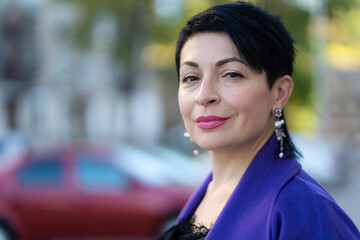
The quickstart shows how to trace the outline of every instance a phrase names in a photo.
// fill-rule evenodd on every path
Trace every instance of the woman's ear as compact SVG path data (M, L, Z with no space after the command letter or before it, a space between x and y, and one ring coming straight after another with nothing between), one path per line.
M290 75L285 75L277 79L272 89L274 98L274 109L277 108L283 109L285 106L292 93L293 88L294 84L292 79Z

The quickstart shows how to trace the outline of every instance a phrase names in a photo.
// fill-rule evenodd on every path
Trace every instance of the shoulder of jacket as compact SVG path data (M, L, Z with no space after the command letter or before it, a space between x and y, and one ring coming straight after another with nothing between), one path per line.
M327 191L316 181L303 171L301 171L295 175L284 184L278 193L271 216L272 230L276 235L281 229L291 236L297 231L304 235L307 231L309 238L301 238L302 239L360 239L360 234L355 225L349 217L341 208ZM283 239L300 239L300 238L290 238Z
M321 205L326 204L336 204L336 203L332 196L315 180L302 170L286 182L282 187L277 196L276 200L275 205L282 206L287 206L289 203L293 207L299 204L302 208L303 211L306 206L313 208L321 208Z

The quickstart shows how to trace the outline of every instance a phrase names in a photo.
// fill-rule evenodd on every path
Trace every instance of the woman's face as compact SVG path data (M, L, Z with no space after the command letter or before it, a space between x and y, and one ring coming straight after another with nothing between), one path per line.
M194 142L204 149L213 150L239 149L250 146L272 135L274 118L272 114L274 103L274 93L268 87L265 73L256 73L241 59L235 46L228 34L222 33L203 32L195 34L188 39L183 47L180 57L180 80L178 94L178 98L180 109L186 128Z

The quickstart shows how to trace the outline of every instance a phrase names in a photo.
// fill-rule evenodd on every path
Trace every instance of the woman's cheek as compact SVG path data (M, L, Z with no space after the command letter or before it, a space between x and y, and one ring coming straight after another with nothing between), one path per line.
M191 109L192 109L191 105L192 105L190 100L184 96L180 94L178 99L179 101L179 105L180 111L184 121L186 121L190 118L191 114Z

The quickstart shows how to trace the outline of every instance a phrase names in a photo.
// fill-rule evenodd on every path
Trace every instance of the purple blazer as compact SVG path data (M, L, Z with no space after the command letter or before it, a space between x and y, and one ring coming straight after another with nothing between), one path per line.
M258 153L246 171L231 195L207 236L205 240L273 240L277 239L286 240L317 240L342 239L347 240L360 239L360 233L356 226L325 189L304 171L296 159L281 159L277 157L279 150L279 144L273 135ZM212 178L212 174L210 174L189 200L181 212L176 223L191 217L201 201Z

